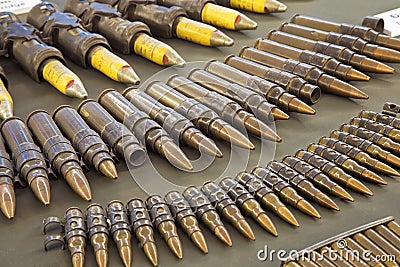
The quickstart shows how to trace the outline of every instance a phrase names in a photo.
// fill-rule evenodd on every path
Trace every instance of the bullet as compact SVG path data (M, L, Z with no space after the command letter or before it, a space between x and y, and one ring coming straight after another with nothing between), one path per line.
M251 112L259 119L266 123L271 123L275 119L289 119L288 115L281 111L275 106L267 102L265 98L259 94L251 90L241 86L227 81L206 71L194 68L188 76L188 79L210 90L223 95L233 100L241 105L246 111Z
M0 107L0 119L2 119L3 120L13 116L13 100L8 90L8 81L5 74L4 70L0 65L0 100L1 98Z
M345 97L360 99L368 99L368 95L355 87L325 73L316 67L308 64L274 55L251 47L244 47L240 52L240 57L257 62L258 63L289 72L298 75L311 83L319 86L325 92Z
M381 248L388 254L386 255L395 255L397 264L398 263L400 263L400 252L398 248L394 246L387 240L376 231L372 229L367 230L362 233L374 243L378 245Z
M193 210L196 214L199 220L200 220L213 232L216 237L228 246L232 246L232 242L229 234L216 210L205 195L201 191L201 190L193 186L189 186L191 187L186 188L182 194L183 196L188 202Z
M6 150L3 138L0 134L0 200L1 198L0 204L0 208L4 215L9 219L13 219L15 214L16 205L16 201L14 187L14 176L15 178L13 164L10 156Z
M232 39L214 27L207 24L203 23L187 18L187 12L181 7L174 5L170 7L161 6L153 3L142 3L129 0L118 0L118 9L126 19L133 21L137 20L149 25L152 33L156 36L169 39L174 37L192 42L198 44L206 46L232 46L234 42Z
M195 245L204 253L207 254L208 250L207 244L204 236L200 228L195 214L192 210L189 204L178 191L169 191L165 196L165 201L167 205L168 205L173 217L176 221L190 238Z
M252 114L246 111L236 102L224 96L209 90L179 75L172 75L168 81L167 84L180 93L190 98L193 98L202 104L216 112L221 118L239 130L241 130L244 126L248 132L265 139L275 141L279 141L280 137L264 123L258 119Z
M363 248L360 244L356 242L353 238L348 237L346 238L345 239L347 248L355 252L356 253L358 252L361 257L362 261L363 260L369 264L369 266L377 266L382 267L386 266L379 262L374 255L372 255L370 251Z
M304 161L292 156L285 156L282 160L282 162L296 171L312 182L315 186L321 190L330 194L349 201L354 201L353 197L349 193L336 183L334 182L326 175L320 170Z
M223 189L213 182L207 182L201 187L201 191L207 196L211 203L223 217L229 221L242 235L251 240L254 241L255 237L253 232L250 226L247 222L234 202Z
M152 37L149 27L144 23L137 21L132 22L125 19L121 18L122 14L115 8L107 4L87 1L89 0L67 0L63 11L73 13L81 19L81 23L88 31L97 33L103 35L114 49L123 54L130 54L134 53L143 57L159 65L163 66L180 65L185 63L181 56L170 46Z
M327 208L335 210L340 210L336 203L330 198L319 190L309 181L302 175L283 163L275 161L270 161L266 167L272 171L287 182L294 188L302 195Z
M177 258L182 259L183 255L181 242L177 233L177 228L174 222L174 220L167 205L161 196L155 195L151 195L146 200L146 205L150 213L151 218L156 228L167 244L169 248L174 254Z
M161 82L152 82L144 91L148 94L161 103L172 108L193 122L203 133L217 137L223 140L244 148L253 149L255 148L248 138L219 117L217 113L194 99L186 97L169 86Z
M163 105L142 91L140 90L128 88L123 94L130 102L132 104L148 115L163 127L168 132L178 145L181 143L185 144L193 148L212 156L222 157L222 153L212 140L203 135L201 131L197 129L191 121L172 109Z
M374 230L393 245L398 248L400 247L400 237L398 236L393 232L385 225L379 225L374 228Z
M356 52L381 61L392 62L400 62L400 52L395 50L368 43L361 38L350 35L324 31L295 24L290 23L286 23L280 27L280 30L286 32L297 35L314 40L319 41L323 41L331 43L338 45L344 46Z
M370 141L348 133L335 130L331 132L330 137L337 139L350 145L358 148L367 153L371 156L375 158L383 161L400 169L400 158L396 156L376 145Z
M300 225L297 220L288 208L280 201L279 197L275 194L273 190L265 185L262 181L251 174L246 172L240 172L235 178L239 183L245 187L248 192L254 196L258 202L262 204L264 207L273 212L288 223L297 227Z
M346 247L341 247L336 243L338 242L334 242L331 244L331 248L336 251L339 255L342 255L342 260L344 256L346 258L344 259L353 266L360 267L368 267L369 265L361 258L357 258L356 255L357 255L355 251L354 253L354 250L350 250Z
M367 129L353 125L348 124L344 124L340 126L340 131L346 132L355 135L359 137L370 141L379 146L397 154L400 154L400 144L391 140L390 138L386 137L383 135Z
M38 82L45 80L62 93L68 96L82 98L86 97L87 93L79 77L66 67L64 58L59 50L51 46L47 45L40 39L38 30L31 25L25 23L21 23L14 13L6 12L0 12L0 33L3 37L0 41L0 46L6 51L6 56L15 59L26 73L34 80Z
M115 81L127 84L137 84L141 81L132 68L127 62L110 51L110 47L106 39L102 36L98 34L88 32L80 23L80 19L71 13L66 13L60 12L55 4L48 2L41 2L32 8L29 12L27 18L28 23L39 29L44 39L59 49L77 64L85 68L92 67L96 69Z
M295 47L301 49L312 51L324 54L332 57L344 63L352 66L360 70L369 72L384 73L394 73L394 69L391 67L378 61L359 54L353 51L346 47L333 44L326 42L313 40L295 35L291 34L281 31L272 31L265 37L270 40Z
M87 230L85 220L82 211L76 207L72 207L66 210L64 218L65 222L64 229L65 227L65 238L67 242L68 248L70 252L72 260L72 267L83 267L85 258L86 236L86 232Z
M34 142L29 130L21 119L16 117L12 117L3 121L0 126L0 130L13 160L14 166L21 179L27 182L35 196L46 206L50 204L50 186L45 159L39 147Z
M374 121L380 123L388 125L393 127L396 129L400 130L400 119L395 117L390 116L382 113L372 112L374 111L368 111L362 110L358 115L358 117Z
M111 148L117 156L126 160L132 166L140 166L145 162L147 155L145 150L137 139L129 129L124 125L116 121L100 104L93 100L85 100L80 105L77 110L83 119L87 122L89 126L97 132L101 137Z
M53 118L56 123L64 135L71 141L74 148L78 151L85 162L93 167L104 175L112 179L116 179L118 176L113 160L108 148L99 135L86 124L86 123L72 107L64 105L57 108L53 113Z
M389 222L386 226L398 236L400 236L400 226L397 222L393 221Z
M400 176L398 172L389 166L373 158L366 153L359 149L336 139L330 138L322 137L318 143L325 146L329 147L342 154L346 155L360 164L365 166L371 169L387 175Z
M274 236L278 236L277 230L265 211L263 210L261 206L253 196L240 184L235 180L229 177L220 180L219 185L228 195L231 199L235 201L236 205L240 207L247 215L251 217L263 228Z
M137 239L140 243L140 247L142 247L147 257L154 266L158 266L158 254L156 244L154 237L154 233L153 226L150 216L148 213L145 203L141 199L137 198L134 198L127 202L126 208L131 226L131 230L135 235Z
M95 203L88 206L86 210L86 221L87 225L88 237L90 241L94 251L96 259L97 266L102 267L106 267L108 263L108 247L109 233L106 215L104 209L98 204Z
M285 202L299 210L304 213L310 216L317 218L321 217L317 210L306 200L301 196L297 192L294 188L293 188L285 181L276 175L271 171L267 169L261 167L257 167L252 170L252 174L257 178L263 181L266 186L270 188Z
M123 95L112 89L104 90L98 99L98 102L111 114L120 122L124 124L129 130L135 134L135 135L143 145L145 144L151 148L155 152L167 159L172 165L181 167L187 169L192 169L192 166L189 160L186 156L162 127L154 121L145 113L141 111L129 102Z
M281 110L314 115L316 111L293 95L285 91L283 88L276 84L268 81L257 76L251 75L247 73L216 60L210 60L204 69L208 72L233 83L235 83L245 87L264 96L268 102L278 106Z
M298 158L319 169L327 175L333 180L341 185L345 186L357 192L368 195L373 195L372 191L359 181L349 175L334 163L325 159L322 157L313 153L303 150L298 150L295 156Z
M307 148L308 151L316 154L328 160L337 164L342 168L350 173L355 175L359 178L365 180L369 182L384 185L388 183L379 176L373 172L360 165L349 157L334 150L322 145L310 144Z
M265 39L258 39L254 45L254 48L277 55L283 57L295 60L312 65L319 68L328 74L336 77L343 80L353 80L366 81L370 79L370 77L359 71L350 66L344 64L337 60L332 57L319 53L300 49L273 41Z
M252 75L255 75L259 77L275 83L281 86L286 89L286 91L294 95L304 101L308 104L314 104L318 102L320 98L321 94L321 89L317 86L312 85L307 82L303 79L291 73L273 68L271 68L243 58L231 55L225 59L225 64L238 69Z
M374 132L382 134L387 137L388 137L394 141L399 143L400 141L400 130L396 129L393 127L385 124L362 118L356 118L356 117L351 120L349 124L364 128L368 130L374 131Z
M160 5L168 7L174 6L178 6L183 8L187 13L188 17L194 20L204 22L204 23L231 30L251 30L257 28L257 23L248 17L241 13L233 9L221 6L216 4L212 1L206 0L201 1L181 0L159 0L156 2Z
M297 15L292 18L291 22L302 25L312 27L318 29L336 32L338 32L355 36L362 38L367 41L373 43L388 47L393 49L400 50L400 41L397 39L378 32L368 27L343 23L342 24L320 19L305 16L301 15Z
M334 264L339 267L352 267L353 265L344 259L342 257L338 252L330 247L326 246L325 246L318 250L323 257L324 258L329 260Z
M117 200L114 200L108 203L106 210L109 221L109 230L115 244L118 250L121 259L125 267L131 266L132 258L131 233L129 221L125 208L122 202Z
M81 167L81 163L72 145L62 134L60 130L49 114L43 110L35 110L27 118L27 125L35 139L43 151L43 153L48 160L51 168L56 174L62 176L66 181L73 191L77 193L83 200L90 201L92 198L91 189L88 181Z
M257 13L267 13L284 12L287 10L287 6L280 2L276 0L244 0L246 1L230 0L226 1L222 0L218 0L216 1L219 5L231 7L237 9L241 9L252 12Z

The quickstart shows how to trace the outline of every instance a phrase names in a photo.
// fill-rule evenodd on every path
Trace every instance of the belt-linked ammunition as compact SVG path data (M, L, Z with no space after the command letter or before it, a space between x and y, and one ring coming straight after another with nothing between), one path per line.
M86 242L87 234L86 236L87 229L83 213L79 208L75 207L70 207L66 212L64 218L65 224L64 229L65 227L65 239L67 242L68 248L70 252L72 259L72 266L77 267L84 267Z
M45 38L46 42L57 47L73 61L81 66L86 68L90 66L98 70L110 78L116 81L129 84L137 84L141 81L134 71L127 62L109 51L109 45L106 39L102 36L98 34L89 32L81 25L78 17L71 13L64 13L59 11L56 5L49 2L42 2L32 8L29 12L26 20L41 31L41 35Z
M177 233L177 228L174 222L174 220L167 205L161 196L154 195L147 198L146 203L147 208L150 212L151 219L155 227L168 245L169 249L180 259L182 259L183 255L181 242Z
M301 15L295 15L291 20L291 22L302 25L312 27L318 29L335 32L339 32L345 34L347 34L359 37L369 42L374 43L391 48L395 49L400 50L400 41L397 39L375 31L370 28L362 26L343 23L337 23L324 20Z
M297 48L316 52L321 53L334 58L344 63L352 66L363 71L381 73L394 73L394 69L391 67L378 61L369 58L363 55L358 54L346 47L333 44L327 42L317 41L295 35L280 31L270 31L266 37L267 39L284 44L292 46Z
M252 170L252 174L257 178L261 180L265 185L273 190L285 202L294 207L298 209L302 212L310 216L317 218L321 217L317 210L306 200L301 196L297 192L294 188L292 188L289 184L269 170L261 167L257 167Z
M247 0L243 1L235 0L217 0L216 2L220 5L246 10L252 12L259 13L263 13L284 12L287 10L287 6L280 2L276 0Z
M337 139L350 145L358 148L367 153L373 157L395 166L395 167L400 168L400 158L383 149L377 145L370 141L348 133L335 130L331 132L330 137Z
M174 75L168 80L167 84L175 90L188 97L193 98L214 111L224 120L232 125L237 129L240 129L244 127L251 133L268 140L279 141L280 137L264 123L256 118L254 115L244 110L237 102L215 92L209 90L179 75Z
M341 141L331 138L322 137L318 143L325 146L329 147L340 153L344 154L356 161L360 164L384 174L389 175L400 176L398 172L389 166L369 156L368 154L357 148Z
M312 182L315 186L321 190L346 200L354 201L353 197L339 185L333 181L319 169L298 158L291 156L285 156L282 160L282 162L301 174Z
M280 28L280 30L286 32L297 35L314 40L319 41L324 41L349 48L355 52L362 54L375 59L390 62L400 62L400 52L394 50L389 48L381 47L377 45L371 44L367 42L360 38L350 35L342 34L334 32L327 32L313 28L308 27L290 23L284 23Z
M240 184L235 180L231 178L227 177L222 180L218 185L228 194L231 199L235 201L236 205L240 207L245 213L254 219L257 223L274 236L278 236L278 233L274 225L266 213L261 206L253 196Z
M203 70L195 69L188 76L189 79L196 83L213 91L223 95L230 98L238 103L246 110L253 113L258 118L266 123L271 123L275 119L287 119L290 117L288 115L281 111L275 106L268 103L264 97L257 93L247 88L241 86L237 84L231 83L215 75Z
M381 248L385 251L387 255L395 255L396 262L400 264L400 253L399 248L394 246L387 240L381 235L376 231L373 229L369 229L365 231L364 232L365 236L370 239L370 240Z
M185 0L157 0L157 3L163 6L171 7L172 6L180 6L186 11L188 16L192 19L197 21L201 21L208 24L227 29L234 30L242 30L253 29L257 28L257 23L249 18L245 15L233 9L228 8L215 4L215 0L203 0L199 1Z
M26 181L35 195L43 204L48 205L50 204L50 187L45 159L39 147L35 144L31 135L28 129L24 123L20 118L12 117L3 121L0 127L0 129L8 148L11 153L15 169L21 178Z
M87 93L80 79L74 73L64 66L65 61L61 53L58 49L47 45L40 39L38 30L31 25L25 23L21 23L14 13L6 12L0 12L0 48L5 51L5 55L14 59L20 64L22 68L31 78L37 82L44 79L62 93L69 96L81 98L85 98Z
M131 131L124 125L116 121L100 104L93 100L85 100L78 108L78 112L91 128L95 130L101 137L112 149L120 158L124 158L133 166L139 166L143 164L147 155L145 150Z
M336 203L326 195L316 188L314 186L310 181L308 181L306 177L291 168L283 163L275 161L271 161L267 164L267 168L268 168L274 172L280 177L286 181L291 185L302 195L327 208L336 210L340 210Z
M189 186L182 194L186 200L187 200L199 219L213 232L216 237L227 245L232 247L232 242L229 234L216 210L205 195L201 191L201 190L193 186Z
M66 137L70 140L74 148L78 151L85 162L95 167L95 169L111 179L116 179L118 176L112 157L107 146L96 132L90 128L80 116L72 107L64 105L56 109L53 114L53 119Z
M257 76L252 75L216 60L210 60L204 69L208 72L218 76L231 82L248 88L264 96L267 101L286 111L290 111L308 114L315 114L315 110L291 94L286 92L283 88L276 84L268 81Z
M0 100L1 98L0 107L0 119L4 120L5 119L13 116L13 100L8 90L8 82L3 68L0 65Z
M154 236L153 224L152 223L145 204L141 199L135 198L128 201L126 207L131 225L132 231L136 236L147 257L155 267L158 265L158 254Z
M127 54L135 53L144 57L160 65L167 66L181 64L185 62L173 48L166 44L150 36L151 34L149 27L142 22L134 21L132 22L122 18L117 9L107 4L92 2L88 0L68 0L64 8L64 12L71 12L80 18L84 27L89 31L98 33L106 37L112 47L122 53Z
M142 91L140 90L127 88L123 94L132 104L147 114L164 128L174 139L177 144L182 143L213 156L222 157L223 154L212 140L203 135L201 131L196 128L190 120L172 109L163 105Z
M400 143L400 130L388 125L370 120L362 118L360 118L354 117L350 122L350 124L370 130L388 137L394 141Z
M16 206L16 201L14 189L14 170L12 161L10 156L6 150L3 138L0 134L0 197L1 199L0 204L0 208L4 215L9 219L13 219L14 217Z
M250 226L247 222L234 202L223 189L213 182L207 182L201 187L201 191L207 196L211 203L223 217L229 221L242 235L254 241L255 237L253 232Z
M172 108L193 122L199 130L208 135L213 135L233 144L246 148L253 149L255 148L248 138L219 117L218 114L211 109L200 103L196 100L185 96L179 92L175 91L169 86L161 82L153 82L146 88L143 90L148 94L161 103Z
M314 167L319 169L333 180L338 183L351 189L358 192L369 195L374 195L367 187L357 180L345 172L339 167L334 163L320 156L304 150L298 150L295 156L300 159L306 162Z
M67 182L70 187L82 198L88 201L92 198L90 185L85 176L81 167L80 161L74 149L69 141L64 137L54 121L46 111L40 110L36 110L29 115L27 119L27 125L49 162L49 164L52 169L57 175L61 175Z
M199 226L196 216L192 210L188 202L184 198L178 191L169 191L165 196L165 200L173 216L177 222L185 232L191 239L194 244L204 253L208 254L208 249L205 238Z
M319 86L325 92L326 92L345 97L360 99L368 99L368 95L355 87L325 73L316 67L294 60L285 58L250 47L244 47L240 52L240 57L254 61L258 63L289 72L298 75L311 83Z
M380 146L388 150L397 154L400 154L400 143L395 142L381 134L364 128L353 125L348 124L344 124L340 126L340 131L346 132L357 136L364 139L371 141L371 142Z
M154 151L166 158L171 164L188 169L192 169L193 168L189 160L167 133L159 124L154 121L146 114L130 103L123 95L112 89L104 91L98 98L98 102L111 114L120 122L124 123L136 136L143 145L145 144L151 148Z
M113 238L114 242L117 247L120 257L125 267L131 266L132 258L131 233L131 231L128 217L125 209L123 203L117 200L114 200L109 203L106 208L109 222L109 231Z
M232 46L234 42L231 38L215 28L209 25L189 19L187 18L187 14L183 8L176 6L168 7L156 5L154 1L145 2L136 0L118 0L118 10L122 13L124 17L130 20L136 20L141 21L148 25L154 35L164 38L170 38L175 37L206 46Z
M88 237L94 250L95 255L97 264L100 267L106 267L108 263L108 251L109 231L105 212L102 206L98 204L92 204L86 208L86 217Z
M328 147L320 145L314 144L310 144L307 148L308 151L316 154L338 165L342 168L350 173L355 175L359 178L363 179L370 182L385 185L388 183L379 176L373 172L364 167L363 167L349 157L334 150Z
M254 45L254 47L260 50L275 54L283 57L292 59L315 66L319 68L328 74L339 78L345 80L358 80L365 81L370 79L370 77L359 71L355 69L350 66L344 64L337 60L332 57L319 53L300 49L273 41L265 39L258 39Z
M391 126L399 130L400 130L400 119L395 117L390 116L382 113L377 113L372 111L368 111L362 110L358 115L358 117L363 118L374 121Z
M309 84L308 82L298 76L291 73L273 68L271 68L243 58L230 55L225 60L225 64L229 65L240 70L267 80L277 84L281 86L286 89L286 91L294 95L304 101L308 104L314 104L318 102L320 98L321 94L321 89L317 86Z
M234 178L247 189L249 193L253 195L259 203L260 203L269 210L273 211L276 214L281 218L287 222L295 226L299 226L299 225L296 219L289 209L280 201L279 197L275 194L273 190L265 185L261 180L257 178L252 174L245 172L241 172Z

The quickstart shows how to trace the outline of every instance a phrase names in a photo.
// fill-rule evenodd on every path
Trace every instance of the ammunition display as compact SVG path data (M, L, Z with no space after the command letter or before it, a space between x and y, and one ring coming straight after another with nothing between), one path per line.
M396 129L392 126L377 122L362 118L358 118L356 117L351 120L349 124L364 128L383 135L390 138L391 139L396 142L400 142L400 130Z

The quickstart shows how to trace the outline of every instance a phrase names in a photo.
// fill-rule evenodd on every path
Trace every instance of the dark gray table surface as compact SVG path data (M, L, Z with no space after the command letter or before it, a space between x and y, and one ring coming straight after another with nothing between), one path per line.
M398 205L400 198L398 193L399 183L397 179L387 177L389 184L385 186L368 185L376 194L372 197L365 197L352 192L356 202L350 203L335 199L341 208L341 212L333 212L316 205L323 219L312 219L291 208L302 226L298 228L291 227L273 215L270 215L279 232L279 237L273 237L260 228L255 222L249 220L257 238L256 242L248 241L229 225L227 225L233 241L233 248L226 247L213 236L207 229L203 227L209 248L209 255L203 255L191 242L183 232L179 229L184 251L184 259L180 261L170 253L164 241L156 234L160 266L279 266L278 260L261 262L257 258L257 252L267 245L269 249L300 249L331 236L365 223L390 215L400 219L400 211ZM252 138L257 148L249 154L244 150L235 148L230 154L230 147L221 142L217 142L225 154L223 159L215 160L211 166L200 172L190 173L176 170L154 153L150 153L151 161L133 171L133 179L123 162L118 165L119 177L118 181L110 181L91 170L87 175L92 187L93 201L104 205L115 198L125 202L134 197L146 198L148 193L164 193L169 189L165 181L181 186L190 185L201 185L204 181L213 180L225 175L232 175L243 169L249 170L258 164L263 165L273 156L274 146L269 143L261 144L259 140ZM17 209L15 219L10 221L0 215L0 266L34 266L38 267L63 266L71 266L69 251L44 252L42 244L44 239L41 229L42 218L53 215L63 216L65 209L71 206L77 206L84 209L88 204L71 191L63 180L53 180L51 184L52 196L51 206L45 207L36 200L29 189L16 189ZM325 135L355 115L362 109L379 111L386 100L400 103L399 90L400 75L397 73L393 75L371 75L371 82L353 82L371 96L368 101L359 101L324 95L319 103L314 106L317 112L316 116L292 114L290 120L277 122L277 131L283 139L283 143L277 145L275 158L280 159L285 155L290 154ZM201 60L222 59L229 54L236 54L243 45L252 45L257 38L265 36L268 31L277 27L296 13L313 15L333 20L352 23L359 23L365 15L376 14L399 6L399 2L395 0L372 1L342 0L331 1L325 0L285 0L289 10L284 14L264 15L245 13L258 22L258 29L254 31L234 32L225 31L235 39L235 46L228 48L210 48L198 46L178 39L164 40L179 52L188 62ZM45 109L52 112L60 104L68 104L76 107L81 101L63 96L45 83L37 84L21 71L17 65L8 60L1 59L0 63L5 67L10 83L10 91L15 101L15 115L24 118L35 109ZM82 78L91 98L96 98L101 91L107 88L124 89L123 85L113 82L94 70L81 68L71 62L69 66ZM133 56L122 56L132 65L144 81L162 68L139 57ZM152 266L133 238L133 266ZM114 245L110 243L109 266L122 266ZM88 245L85 266L96 266L92 250ZM186 149L192 159L196 158L196 154ZM156 168L163 181L152 170L152 165ZM63 5L64 0L56 0L58 4ZM391 65L399 70L399 65Z

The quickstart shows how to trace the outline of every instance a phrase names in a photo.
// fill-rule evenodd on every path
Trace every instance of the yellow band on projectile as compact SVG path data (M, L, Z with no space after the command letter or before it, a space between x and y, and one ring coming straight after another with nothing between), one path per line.
M207 3L203 8L202 13L202 21L205 23L232 30L235 30L235 23L240 13L235 10L231 9L211 3Z
M118 77L118 73L122 68L131 67L127 62L116 55L107 49L100 46L95 48L95 52L91 56L91 63L92 67L98 70L110 78L116 81L119 81Z
M10 102L13 103L12 97L11 96L5 86L2 80L0 78L0 102L5 100Z
M183 39L199 44L206 46L211 46L211 37L213 32L217 30L213 27L206 24L195 21L182 17L178 23L176 31L177 37Z
M66 94L66 90L68 85L73 81L75 80L75 75L71 73L71 71L63 65L60 61L56 60L52 60L46 64L43 69L43 79L50 83L52 85L63 94Z
M230 0L230 3L233 8L236 8L245 10L257 13L266 13L265 8L265 0Z
M141 34L135 41L134 45L134 49L135 53L142 56L155 63L160 65L164 65L164 56L169 49L169 47L165 45L165 44L154 38L146 34Z

